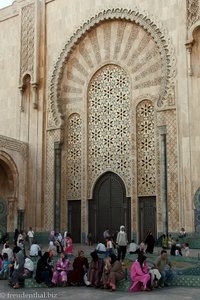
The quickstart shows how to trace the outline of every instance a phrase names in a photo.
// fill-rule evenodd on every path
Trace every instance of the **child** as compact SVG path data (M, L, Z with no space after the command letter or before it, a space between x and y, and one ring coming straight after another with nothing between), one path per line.
M185 252L185 256L188 257L190 256L190 252L189 245L188 243L185 243L184 252Z
M176 246L175 255L178 256L182 256L181 245L178 239L176 241Z
M2 267L2 272L3 276L5 279L9 277L9 273L11 266L11 262L8 258L8 254L6 253L3 254Z
M112 238L107 237L106 240L106 250L105 257L109 256L109 254L113 253L113 245L111 239Z

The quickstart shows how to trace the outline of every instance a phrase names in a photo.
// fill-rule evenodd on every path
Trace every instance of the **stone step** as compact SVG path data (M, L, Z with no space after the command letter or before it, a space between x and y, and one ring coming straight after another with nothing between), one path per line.
M200 287L200 278L199 276L189 275L178 275L177 277L176 275L171 283L171 286L176 286L193 287Z

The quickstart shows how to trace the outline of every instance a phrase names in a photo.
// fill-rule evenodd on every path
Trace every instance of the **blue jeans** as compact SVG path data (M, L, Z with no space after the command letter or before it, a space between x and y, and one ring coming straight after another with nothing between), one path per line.
M162 286L163 284L171 282L173 277L174 276L172 271L170 270L163 270L165 271L161 272L160 271L161 277L159 281L159 282Z
M108 257L112 252L113 254L113 252L112 248L108 249L107 249L105 253L105 257Z

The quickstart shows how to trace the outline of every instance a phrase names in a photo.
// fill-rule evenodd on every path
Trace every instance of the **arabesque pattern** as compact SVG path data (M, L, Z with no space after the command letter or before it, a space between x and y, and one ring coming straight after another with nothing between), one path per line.
M177 139L176 110L169 110L167 111L162 111L157 114L157 122L158 126L161 125L166 125L167 145L166 143L167 149L167 174L168 196L168 221L170 225L169 231L177 231L177 226L179 226L179 222L180 218L179 213L180 208L178 192L178 184L177 180L178 176L178 163L177 156L178 158L177 148L178 150L177 143Z
M128 76L121 67L114 65L107 65L98 71L90 83L88 91L88 158L89 156L88 167L89 178L88 195L90 192L91 186L96 178L106 171L111 170L122 176L130 192L130 108L130 84Z
M78 114L74 114L69 117L68 122L68 129L67 144L66 167L67 192L67 198L68 200L72 200L81 199L81 120L79 115Z
M145 101L140 102L137 108L137 162L138 184L138 196L151 196L156 194L156 176L155 153L155 132L154 107L151 101L147 100L143 100Z

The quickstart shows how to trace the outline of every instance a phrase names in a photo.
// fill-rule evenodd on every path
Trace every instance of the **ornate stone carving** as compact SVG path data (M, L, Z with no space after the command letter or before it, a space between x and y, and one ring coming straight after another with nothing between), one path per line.
M89 86L88 93L88 182L88 197L90 197L92 187L96 179L103 173L108 170L112 170L121 176L124 180L126 184L128 192L130 195L131 180L130 171L131 173L130 150L130 82L127 75L123 69L115 65L107 65L98 71L92 79Z
M138 187L138 195L145 196L151 196L156 194L156 166L155 161L156 163L155 156L155 124L154 107L151 101L147 100L143 100L137 107L137 169L138 173L137 175L138 181L137 179Z
M199 187L196 192L194 197L195 213L195 231L199 233L200 233L200 187Z
M79 115L78 114L74 114L69 117L67 127L67 146L66 152L64 157L66 166L66 177L65 177L67 182L66 187L67 185L67 191L66 196L67 194L67 200L74 200L81 199L81 153L81 140L82 142L81 135L81 127L82 123Z
M179 224L180 218L179 212L180 206L178 192L178 185L177 181L178 175L178 163L177 156L178 158L177 149L178 149L177 144L177 134L176 115L176 111L173 109L165 111L157 112L157 126L166 125L167 145L167 172L168 194L168 219L170 226L169 231L177 231L177 224ZM160 197L160 192L158 191L157 194L159 203L158 206L159 210L161 210ZM161 177L158 169L158 181L157 179L158 190L160 189L160 182L159 178ZM159 152L157 161L157 166L161 165L160 164L159 160L160 154ZM159 221L161 221L160 216L162 216L162 211L159 211ZM159 144L157 150L159 151Z
M27 160L28 154L28 144L25 143L18 140L17 140L3 136L0 135L0 147L11 150L19 152L23 157L26 161Z
M175 76L175 63L174 52L171 41L168 37L166 29L151 16L144 12L143 13L136 9L132 11L124 9L112 9L100 13L93 18L84 23L70 39L65 45L52 72L52 76L50 80L48 115L48 128L59 128L62 126L63 114L61 102L62 86L61 85L64 67L66 63L76 69L76 75L82 79L85 83L90 77L94 71L92 68L94 61L88 57L88 53L93 52L95 59L95 64L98 65L105 63L105 59L111 59L110 41L108 40L111 35L111 30L112 22L116 21L121 22L122 27L118 27L116 38L118 42L122 40L128 26L132 26L126 46L122 53L120 47L116 42L114 55L112 59L119 57L125 60L126 67L130 68L128 61L127 56L134 58L137 53L141 55L145 47L149 52L151 47L157 49L158 56L160 63L160 69L154 73L155 75L153 79L149 81L144 78L135 83L134 89L143 88L154 85L159 87L158 97L157 105L161 107L168 98L168 93ZM78 44L83 43L80 47L80 51L84 62L77 61L75 56L70 58L73 49ZM132 53L132 45L135 40L131 40L133 36L137 36L142 27L143 35L141 34L136 52ZM100 27L102 23L104 44L100 43L98 39L97 31ZM91 47L88 51L85 47L84 38L88 32L87 38L89 38ZM131 58L132 69L135 64L135 60ZM103 25L105 22L109 23L106 29ZM152 71L150 65L147 73ZM85 61L88 67L86 68Z
M200 20L200 1L198 0L187 0L187 25L189 29L193 24L199 20Z
M54 143L60 141L61 141L61 131L59 130L50 130L52 131L47 131L47 152L46 159L47 163L46 174L46 187L44 203L44 226L45 230L51 230L53 225L54 225L54 177Z
M29 5L22 7L21 14L21 58L20 75L21 81L23 76L27 73L31 75L31 77L33 76L34 66L34 42L35 28L34 24L35 12L35 7L34 3L29 4Z

